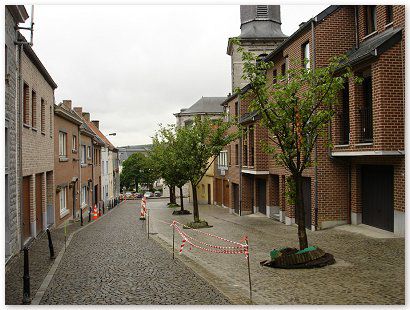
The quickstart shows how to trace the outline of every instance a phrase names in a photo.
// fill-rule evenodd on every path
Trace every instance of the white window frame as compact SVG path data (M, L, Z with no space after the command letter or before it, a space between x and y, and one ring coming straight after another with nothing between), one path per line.
M87 204L87 186L83 185L85 186L82 186L81 191L81 206L86 206Z
M310 51L309 42L306 42L303 46L303 61L304 61L303 65L305 69L310 69ZM305 64L306 59L307 61Z
M226 150L223 151L222 150L218 156L218 169L222 170L223 169L228 169L228 160L227 162L228 155L228 151Z
M60 211L60 217L62 217L66 215L69 211L67 208L67 186L63 187L62 187L59 193Z
M86 164L86 145L81 145L81 164Z
M72 137L72 151L77 151L77 136L73 134Z
M59 157L62 158L66 158L67 156L67 133L60 131L59 132Z
M91 146L88 145L87 148L87 158L90 159L91 159Z

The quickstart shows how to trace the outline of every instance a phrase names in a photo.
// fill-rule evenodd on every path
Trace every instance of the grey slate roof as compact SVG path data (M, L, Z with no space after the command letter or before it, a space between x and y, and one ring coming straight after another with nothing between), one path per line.
M139 152L143 153L147 153L152 147L152 144L147 144L145 145L134 145L118 147L117 149L118 149L120 164L130 156L135 153Z
M401 40L402 34L402 29L398 28L394 29L392 28L383 32L372 37L361 43L357 49L350 50L347 54L348 59L346 65L353 65L366 60L373 57L376 57L381 54L388 49Z
M257 110L252 112L248 112L242 115L239 120L239 123L242 124L255 121L255 120L259 120L261 118Z
M188 115L203 114L222 114L223 112L223 108L220 104L227 98L225 97L203 97L200 99L188 109L183 109L182 108L180 112L173 114L176 116Z

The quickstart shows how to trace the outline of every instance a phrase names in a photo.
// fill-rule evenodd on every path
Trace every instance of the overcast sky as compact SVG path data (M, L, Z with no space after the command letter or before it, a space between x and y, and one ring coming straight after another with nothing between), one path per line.
M225 96L231 91L230 58L226 53L228 38L240 35L240 24L239 5L183 5L36 5L34 14L35 28L33 48L59 87L55 91L56 104L65 99L71 99L74 106L82 106L84 111L90 112L92 119L100 120L100 129L105 134L116 132L118 136L109 138L117 146L149 143L159 124L175 123L174 113L193 104L202 96ZM327 7L324 5L281 5L282 31L289 36L297 29L300 23L307 20ZM27 6L30 15L31 7ZM28 33L24 33L29 40Z

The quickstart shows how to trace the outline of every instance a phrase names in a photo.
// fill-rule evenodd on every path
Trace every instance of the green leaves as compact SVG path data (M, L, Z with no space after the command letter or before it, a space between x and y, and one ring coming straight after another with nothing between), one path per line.
M275 65L271 62L257 61L257 56L238 45L238 51L242 52L243 68L243 78L249 81L252 88L243 96L250 100L250 112L257 111L262 117L261 123L269 130L269 144L263 148L272 154L277 161L282 164L292 173L300 173L311 164L311 152L319 137L325 137L326 144L329 139L328 135L328 126L335 113L335 105L338 104L340 92L343 88L346 80L353 76L349 67L344 67L346 56L332 58L328 66L314 69L305 68L302 63L293 61L285 74L276 76L276 82L267 79L267 71ZM240 44L240 40L235 40L235 44ZM355 78L357 83L361 79ZM240 90L236 93L241 96Z

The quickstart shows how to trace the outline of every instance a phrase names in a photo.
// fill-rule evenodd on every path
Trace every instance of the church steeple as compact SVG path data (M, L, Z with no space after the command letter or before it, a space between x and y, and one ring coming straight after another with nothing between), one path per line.
M271 52L283 41L288 37L281 31L281 26L280 5L240 5L241 34L239 36L242 46L245 50L250 51L258 56L263 57L267 55ZM242 79L243 64L242 63L241 56L229 40L228 45L227 54L231 56L232 91L234 91L236 87L242 88L249 82Z
M282 38L286 37L282 32L281 28L280 5L240 5L241 33L240 38Z

